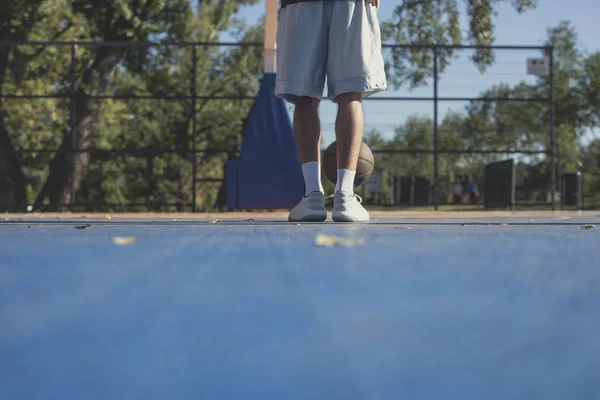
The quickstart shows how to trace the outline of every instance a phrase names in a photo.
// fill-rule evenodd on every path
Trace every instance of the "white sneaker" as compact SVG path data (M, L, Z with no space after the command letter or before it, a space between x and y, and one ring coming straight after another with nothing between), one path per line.
M291 210L287 221L312 222L321 222L327 220L327 212L325 206L325 201L324 194L319 191L311 192L307 197L303 197L299 204Z
M368 211L362 206L362 199L357 194L351 195L344 191L339 191L334 194L334 204L332 218L335 222L368 222L370 219Z

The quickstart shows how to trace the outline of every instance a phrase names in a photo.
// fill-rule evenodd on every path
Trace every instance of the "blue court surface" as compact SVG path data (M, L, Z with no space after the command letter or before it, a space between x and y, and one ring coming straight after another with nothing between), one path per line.
M381 219L368 224L296 224L272 218L208 220L80 219L0 219L0 399L196 399L329 399L461 399L540 399L583 400L600 398L600 215L578 217Z

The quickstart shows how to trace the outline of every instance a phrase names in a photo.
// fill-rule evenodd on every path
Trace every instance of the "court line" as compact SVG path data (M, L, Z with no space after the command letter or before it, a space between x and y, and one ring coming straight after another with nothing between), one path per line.
M317 223L300 223L281 220L273 221L235 221L227 220L214 222L210 221L164 221L160 220L144 221L137 220L123 221L82 220L18 220L0 221L0 227L32 225L41 226L76 226L83 225L106 226L164 226L205 226L209 227L226 226L336 226L392 226L396 225L409 226L579 226L600 223L596 220L566 222L561 220L520 222L503 220L503 221L414 221L407 220L389 221L373 220L367 223L345 224L328 221Z

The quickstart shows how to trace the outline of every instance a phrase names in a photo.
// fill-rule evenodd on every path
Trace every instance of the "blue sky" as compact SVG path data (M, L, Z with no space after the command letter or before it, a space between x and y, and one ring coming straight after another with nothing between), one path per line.
M567 18L577 29L581 45L590 52L600 50L598 39L598 15L600 15L600 0L571 0L567 2L560 0L540 0L537 8L524 14L518 14L507 1L497 8L498 14L494 20L497 45L542 45L546 38L547 29ZM439 96L470 97L477 97L479 93L494 84L503 82L514 83L524 80L536 79L526 74L526 58L540 56L536 51L510 50L496 52L496 64L482 75L468 61L468 51L463 51L444 74L439 84ZM374 127L386 136L393 135L395 126L400 125L409 115L418 114L433 116L433 102L384 101L365 101L366 132ZM323 146L329 144L334 138L335 105L325 101L321 108L321 118L324 134ZM244 8L241 14L249 23L254 23L264 14L265 4L262 0L258 5ZM432 86L410 92L406 90L395 91L391 88L385 93L378 96L415 96L432 97ZM399 1L381 0L379 15L381 21L388 19ZM440 118L450 110L461 110L465 104L453 102L439 102Z

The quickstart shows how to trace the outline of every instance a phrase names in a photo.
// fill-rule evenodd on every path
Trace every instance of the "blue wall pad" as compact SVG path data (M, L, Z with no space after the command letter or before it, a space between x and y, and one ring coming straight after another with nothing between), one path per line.
M283 99L277 98L274 94L276 74L267 73L263 77L256 101L250 112L244 133L240 156L237 160L228 162L226 170L227 192L227 206L229 211L240 209L258 209L291 208L296 205L303 195L304 186L300 161L293 134L292 125Z

